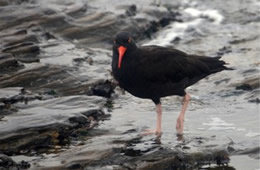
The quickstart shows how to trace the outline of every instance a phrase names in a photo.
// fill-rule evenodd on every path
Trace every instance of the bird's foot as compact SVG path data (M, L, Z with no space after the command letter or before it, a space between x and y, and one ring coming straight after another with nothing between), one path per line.
M143 135L151 135L156 134L154 135L161 136L162 134L162 132L160 130L154 129L156 130L145 130L143 133Z

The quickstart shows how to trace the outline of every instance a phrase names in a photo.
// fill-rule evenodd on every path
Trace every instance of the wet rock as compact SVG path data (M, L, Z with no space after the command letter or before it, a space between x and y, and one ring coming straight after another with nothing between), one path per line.
M20 93L18 90L17 94L12 95L12 93L16 91L18 89L16 88L3 88L2 90L1 88L2 94L0 96L0 103L2 103L6 106L9 106L18 102L23 102L27 104L29 101L36 100L41 100L42 98L42 96L37 94L36 95L29 92L22 88L21 87Z
M182 20L178 19L179 13L171 12L169 12L169 14L164 16L158 21L152 21L146 26L143 34L145 35L145 38L149 38L150 39L152 34L156 33L159 30L163 27L167 26L168 25L172 22L176 21L180 22ZM179 41L179 38L177 38L172 41Z
M168 25L172 22L178 21L176 22L182 22L182 20L180 18L181 14L177 11L173 11L169 9L167 10L169 10L169 14L161 18L159 21L161 27L164 27Z
M16 161L15 163L11 158L6 155L2 154L0 154L0 169L2 170L2 168L5 169L13 168L17 167Z
M259 104L260 103L260 99L258 98L254 99L249 100L249 102Z
M250 91L253 90L252 86L248 84L244 83L246 84L244 84L237 86L236 87L237 90L241 89L242 90L246 90Z
M113 156L109 155L101 160L91 164L89 164L92 169L106 167L110 165L116 166L120 169L128 169L132 170L136 169L143 170L151 170L166 169L173 170L178 169L187 170L194 169L198 169L206 165L212 164L225 166L229 163L229 159L228 155L226 151L211 151L208 153L195 153L187 154L180 152L163 148L146 154L141 156L137 151L133 152L129 155L114 154Z
M35 45L32 43L21 43L23 44L18 44L14 46L10 46L3 49L2 51L5 52L11 53L15 55L17 55L25 53L39 53L39 47Z
M30 55L27 54L22 56L17 57L17 60L23 63L31 63L40 62L40 59L38 58L34 58L38 55L36 54L28 54Z
M220 57L224 55L225 54L231 53L232 51L231 46L224 46L223 48L219 49L217 53L217 57Z
M251 36L239 39L240 38L232 40L228 43L232 44L236 44L245 43L249 41L256 40L258 38L258 34L257 36Z
M4 103L0 103L0 111L4 109L5 108L5 104Z
M43 35L43 36L46 40L55 39L57 38L53 35L53 34L49 32L45 32Z
M8 42L6 47L2 49L2 52L6 53L10 53L14 56L15 60L25 63L39 62L39 58L36 58L40 51L40 48L32 42L26 41L24 40L26 39L20 39L22 40L18 40L10 41ZM29 39L34 39L30 37L29 37Z
M3 40L7 42L3 45L6 47L11 46L17 44L25 43L26 42L31 43L29 42L33 43L37 43L39 42L37 36L35 35L25 35L19 36L17 38L17 34L19 35L19 34L24 32L21 31L19 32L14 33L16 34L14 38L14 36L11 36L10 38Z
M49 89L48 91L55 91L56 95L68 95L85 94L89 92L90 86L93 87L93 83L79 81L73 74L68 73L70 68L67 68L63 66L45 65L40 65L32 68L28 69L15 73L6 75L7 76L0 77L0 87L4 87L17 86L23 87L29 90L35 90L41 92L45 91ZM106 84L98 86L95 89L96 94L109 95L112 90L108 82Z
M19 164L18 162L18 167L21 169L29 169L31 167L30 163L29 163L26 161L22 160Z
M76 18L81 16L85 14L86 14L87 10L88 10L88 6L85 4L81 6L77 6L71 9L68 10L70 11L66 11L66 14L72 17Z
M80 127L84 126L89 125L90 121L86 118L88 117L82 116L77 116L69 118L69 121L74 124L78 124L75 126L80 126Z
M80 169L83 167L78 163L73 163L68 165L64 168L69 169Z
M93 117L95 121L96 120L104 120L108 118L109 117L111 116L109 114L105 114L102 110L96 109L92 109L94 110L89 110L85 112L80 113L88 117Z
M128 16L135 16L136 14L137 9L136 5L133 5L129 6L130 7L126 10L125 14Z
M104 83L104 81L98 82L91 87L88 93L90 95L94 95L110 98L112 93L114 93L114 90L115 86L108 80L107 79Z
M132 148L129 148L123 151L123 153L127 156L135 157L136 156L141 156L142 154L141 155L141 150L136 150Z
M248 78L239 83L236 84L235 86L237 87L234 87L238 90L240 90L251 91L255 89L260 88L260 82L258 77L250 77L252 78Z
M216 81L215 84L218 85L224 82L225 83L227 83L231 80L228 78L224 78L224 79Z
M8 0L0 0L0 6L7 6L8 4Z
M85 4L78 4L73 7L64 9L64 14L62 15L58 13L59 11L47 8L40 8L36 9L32 8L24 10L22 6L18 6L19 10L9 10L8 13L12 15L21 16L18 18L13 18L7 21L8 15L6 9L2 12L3 16L0 18L4 21L0 26L0 30L5 30L11 28L23 29L26 28L30 30L24 35L20 34L16 37L10 35L7 39L6 45L16 44L20 42L33 42L36 44L40 41L42 41L42 37L37 37L39 36L30 32L31 31L36 32L32 27L35 26L40 27L40 30L47 30L55 36L57 35L71 41L77 40L77 44L90 47L95 47L110 48L113 36L120 30L126 30L132 32L135 39L140 40L146 38L143 34L144 33L150 36L153 32L157 31L160 26L164 27L176 19L176 13L162 6L157 9L152 7L144 10L138 11L136 5L125 6L125 16L120 13L113 13L109 11L100 10ZM23 14L18 11L26 11ZM32 23L30 25L26 23ZM47 40L49 39L47 34Z
M95 97L68 97L61 100L59 98L55 99L49 99L44 101L40 101L32 103L28 103L27 105L19 105L19 109L16 114L12 115L11 117L7 116L4 118L7 120L5 124L1 124L0 135L0 150L4 153L9 155L14 154L30 154L33 150L39 152L37 153L47 152L47 150L54 148L58 145L63 146L69 144L71 134L76 130L76 129L87 126L89 130L92 126L88 126L88 120L85 115L79 112L86 113L94 107L101 107L105 102L101 98ZM104 113L96 112L92 112L87 115L90 117L96 117L96 122L103 119L98 116L104 116ZM15 121L19 126L14 126L12 125ZM66 111L64 111L64 107L67 107ZM84 107L81 107L83 103ZM39 109L40 106L43 109ZM24 114L24 116L20 116Z
M16 59L9 53L3 53L1 54L0 52L0 69L1 73L8 72L6 71L11 71L12 69L16 70L16 69L20 68L20 66L17 59Z
M40 86L44 86L49 83L47 82L56 81L56 78L59 74L66 73L66 70L65 70L60 67L50 66L46 65L48 66L42 66L34 68L17 73L15 73L6 77L1 77L0 86L3 87L17 86L28 87L28 88L34 86L34 85L40 87ZM60 85L61 83L56 82Z

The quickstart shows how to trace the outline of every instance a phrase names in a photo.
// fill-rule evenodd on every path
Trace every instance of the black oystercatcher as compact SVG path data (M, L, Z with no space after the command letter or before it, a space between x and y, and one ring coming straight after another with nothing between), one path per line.
M184 115L190 99L190 95L185 92L185 88L192 85L207 76L214 73L230 69L224 66L226 63L220 60L220 57L209 57L193 55L189 55L181 51L175 49L157 46L145 46L138 48L131 36L129 32L122 32L117 34L114 41L113 52L112 69L114 77L118 82L120 87L124 89L133 95L141 98L150 99L156 104L157 118L156 129L150 132L158 134L161 134L161 118L162 112L160 100L161 97L175 95L184 96L182 108L177 120L176 128L178 134L182 134L184 126Z

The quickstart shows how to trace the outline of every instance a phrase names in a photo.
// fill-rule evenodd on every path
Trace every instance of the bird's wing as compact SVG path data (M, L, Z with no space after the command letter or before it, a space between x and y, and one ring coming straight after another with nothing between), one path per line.
M139 56L139 62L140 66L138 66L138 73L140 73L142 77L148 81L157 82L178 82L186 78L192 79L198 76L204 75L209 73L210 71L207 65L199 60L198 57L194 57L190 56L185 53L178 50L161 47L155 46L145 46L140 48Z

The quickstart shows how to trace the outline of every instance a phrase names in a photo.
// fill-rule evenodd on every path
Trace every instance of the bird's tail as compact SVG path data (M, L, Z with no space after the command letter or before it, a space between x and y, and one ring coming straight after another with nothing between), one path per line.
M209 67L210 73L215 73L225 70L234 70L233 68L225 66L229 64L224 61L220 59L222 58L220 57L201 57L199 60L204 63Z
M234 70L234 68L228 67L226 65L230 64L225 62L226 61L221 60L221 57L214 57L211 59L214 59L214 63L211 65L210 69L212 73L218 72L224 70Z

